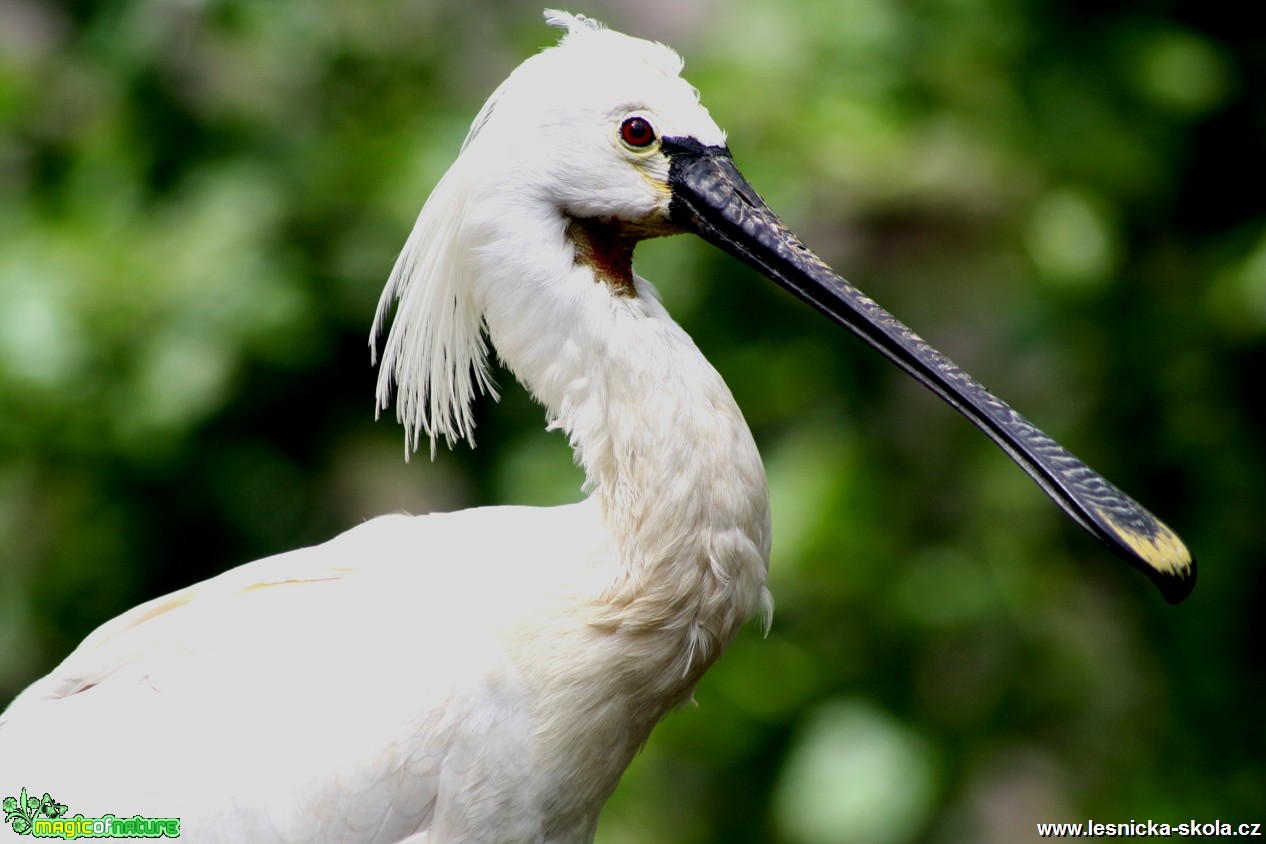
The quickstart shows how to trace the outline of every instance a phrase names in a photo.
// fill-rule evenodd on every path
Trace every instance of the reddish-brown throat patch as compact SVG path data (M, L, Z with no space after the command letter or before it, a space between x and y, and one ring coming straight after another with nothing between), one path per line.
M575 263L592 269L596 280L607 285L615 295L632 298L637 296L632 277L632 253L637 242L645 237L618 222L604 221L594 218L583 218L571 217L568 224L567 234L575 246Z

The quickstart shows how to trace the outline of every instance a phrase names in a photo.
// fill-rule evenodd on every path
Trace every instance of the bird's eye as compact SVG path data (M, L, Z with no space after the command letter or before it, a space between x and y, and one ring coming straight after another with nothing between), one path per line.
M644 148L652 144L656 139L655 131L649 122L643 117L629 117L622 122L620 129L620 137L625 144L633 148Z

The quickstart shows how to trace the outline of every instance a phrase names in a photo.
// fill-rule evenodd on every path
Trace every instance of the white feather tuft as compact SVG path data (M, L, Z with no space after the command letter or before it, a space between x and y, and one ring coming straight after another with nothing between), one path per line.
M679 75L684 65L683 61L675 51L661 43L632 38L609 29L602 22L583 15L575 15L561 10L545 10L545 20L551 26L566 29L566 33L560 40L558 46L592 50L594 55L610 57L613 50L626 51L629 56L657 68L670 77ZM596 62L591 62L591 66L598 66ZM600 37L592 38L597 33Z
M390 405L393 381L396 386L396 417L405 428L406 458L416 450L423 432L430 441L431 458L435 457L438 438L442 436L451 449L460 438L474 446L472 404L477 392L498 396L489 374L482 312L476 301L464 229L470 186L458 161L437 186L420 213L380 299L370 336L371 361L377 363L377 343L395 302L399 304L383 349L376 394L377 414Z
M585 31L597 31L605 28L604 24L599 21L589 18L584 15L574 15L568 12L554 9L547 9L544 13L545 19L548 25L555 27L567 29L569 36Z

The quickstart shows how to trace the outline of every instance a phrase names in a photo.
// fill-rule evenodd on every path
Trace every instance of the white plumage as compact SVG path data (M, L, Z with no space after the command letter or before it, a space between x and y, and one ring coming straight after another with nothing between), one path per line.
M652 117L660 128L722 141L668 48L627 37L557 12L550 21L569 28L561 44L527 61L498 89L478 117L461 155L429 199L391 277L374 329L385 324L394 297L401 303L383 354L379 396L386 408L393 379L411 448L419 437L469 438L476 385L486 388L484 335L570 439L587 475L588 500L559 508L487 508L445 515L380 517L321 545L259 561L138 607L98 629L50 675L31 686L0 717L0 795L26 787L49 792L74 813L180 817L191 841L428 841L582 842L592 840L600 807L659 718L680 703L753 611L764 605L770 518L763 470L752 439L727 388L640 278L628 290L585 262L569 220L605 216L662 229L668 198L665 161L619 145L609 124L632 109Z
M631 266L632 247L639 239L690 230L744 260L854 332L970 418L1030 473L1075 521L1157 582L1169 600L1182 600L1194 584L1195 566L1179 537L830 270L779 221L736 169L721 132L680 74L681 61L669 48L608 31L582 18L551 11L549 21L568 30L560 44L526 61L497 89L476 119L460 155L426 203L390 278L373 325L375 338L397 308L380 363L379 409L395 401L410 453L420 441L472 439L471 402L488 387L485 338L568 438L585 473L586 501L559 508L488 508L444 515L380 517L319 546L260 560L137 608L106 624L0 715L0 795L45 791L83 816L179 817L190 841L591 842L602 805L658 720L683 701L748 616L771 607L765 583L770 547L769 505L762 462L730 391Z

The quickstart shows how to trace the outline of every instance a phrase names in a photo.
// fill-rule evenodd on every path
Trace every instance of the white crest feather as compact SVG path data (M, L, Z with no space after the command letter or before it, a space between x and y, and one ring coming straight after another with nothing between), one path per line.
M469 186L458 161L436 187L420 213L380 299L370 336L371 360L377 363L377 341L396 301L396 315L384 345L376 392L377 411L385 410L390 405L393 381L396 386L396 416L405 428L406 457L416 450L422 432L430 439L431 457L435 457L437 440L442 435L451 449L459 438L474 444L472 404L477 392L498 395L489 375L482 314L475 300L463 233Z
M465 253L463 227L470 185L459 158L428 198L396 263L379 302L370 337L371 361L378 364L377 343L390 317L393 304L398 304L383 350L376 392L377 414L389 408L395 384L397 420L405 427L406 457L416 451L423 434L430 440L431 457L435 457L438 439L442 436L450 448L461 438L474 445L472 403L478 392L498 396L488 372L488 350L482 313L474 294L474 280ZM569 30L559 45L579 34L605 30L602 23L586 17L555 10L545 11L546 23ZM491 96L475 119L461 149L464 153L491 115L510 79Z
M547 25L568 30L568 36L587 30L592 31L597 31L605 28L601 22L582 15L574 15L565 11L553 9L546 9L544 15Z

